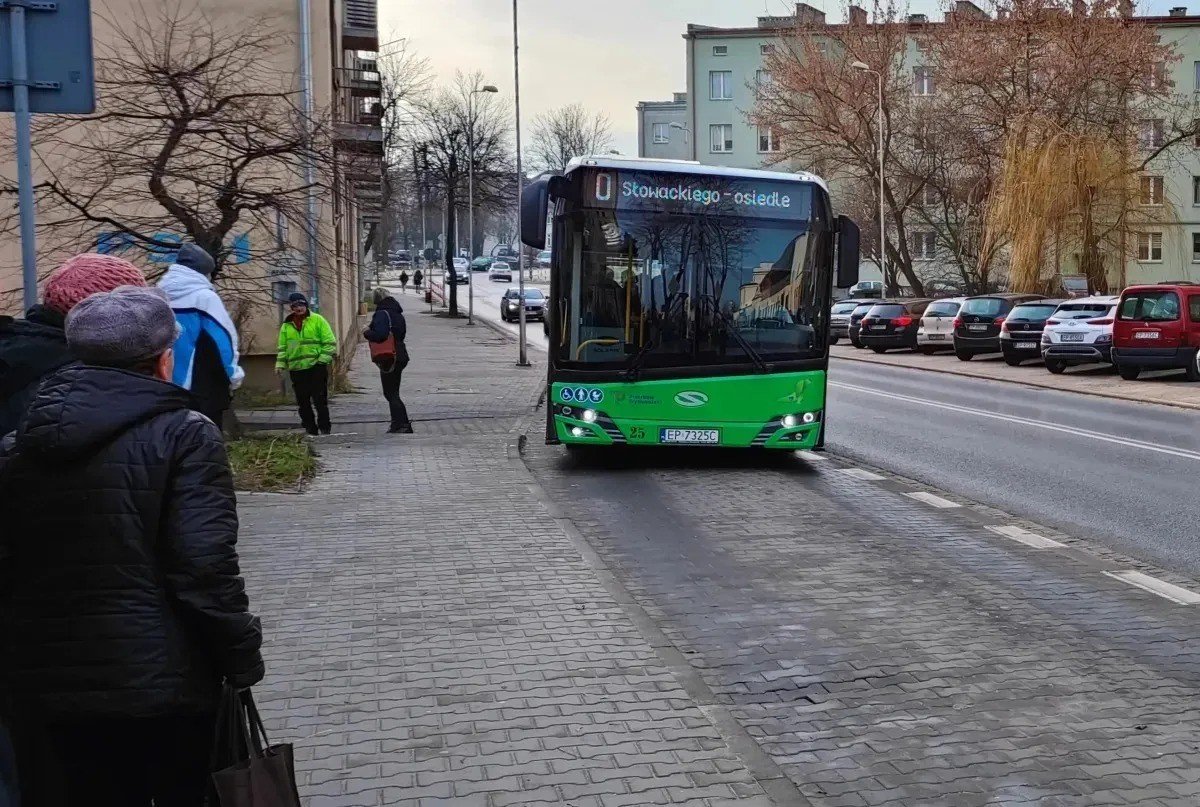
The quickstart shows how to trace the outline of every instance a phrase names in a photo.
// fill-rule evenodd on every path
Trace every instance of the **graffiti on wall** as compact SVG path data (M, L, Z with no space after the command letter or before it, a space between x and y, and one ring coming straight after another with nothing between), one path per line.
M120 254L133 250L144 253L149 261L156 264L172 264L184 239L174 233L160 232L152 236L157 245L148 247L142 242L127 233L115 232L103 232L96 239L96 251L102 254ZM225 263L229 265L237 265L249 262L251 258L249 233L244 233L233 238L226 246L227 256Z

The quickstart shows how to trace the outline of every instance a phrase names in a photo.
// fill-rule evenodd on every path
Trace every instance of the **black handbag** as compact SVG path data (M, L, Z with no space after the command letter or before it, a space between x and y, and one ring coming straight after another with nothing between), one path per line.
M227 684L223 689L216 725L210 805L218 807L301 807L295 776L293 748L290 744L270 745L260 716L249 690L240 691Z

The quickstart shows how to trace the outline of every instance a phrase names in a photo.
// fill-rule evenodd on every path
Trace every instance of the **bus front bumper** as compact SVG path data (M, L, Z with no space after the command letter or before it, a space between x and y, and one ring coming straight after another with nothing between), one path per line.
M823 420L823 411L775 417L763 422L676 422L623 418L614 419L601 410L555 404L553 411L553 422L557 439L564 444L591 445L681 446L737 448L762 448L788 450L810 450L818 444ZM805 423L806 415L813 419Z

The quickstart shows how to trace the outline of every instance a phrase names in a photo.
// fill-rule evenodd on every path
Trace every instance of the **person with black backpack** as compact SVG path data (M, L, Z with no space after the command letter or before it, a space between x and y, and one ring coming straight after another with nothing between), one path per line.
M372 298L376 306L370 325L364 331L364 336L370 344L372 360L379 368L383 394L389 405L391 423L387 433L414 433L407 409L399 394L402 372L409 362L409 356L405 345L406 325L402 307L385 288L378 287L373 291Z

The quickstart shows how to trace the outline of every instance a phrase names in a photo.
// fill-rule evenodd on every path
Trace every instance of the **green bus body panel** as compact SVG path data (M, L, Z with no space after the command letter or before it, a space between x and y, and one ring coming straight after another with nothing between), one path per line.
M765 447L791 450L810 449L817 445L825 406L825 370L799 372L624 382L585 383L553 382L549 390L556 435L563 443L587 445L661 445L661 429L716 429L720 431L719 447ZM795 415L800 422L789 428L778 422L785 415ZM584 412L590 409L599 414L595 423L583 420ZM803 413L814 413L816 420L806 425L802 421ZM583 437L572 433L577 428L583 430Z

